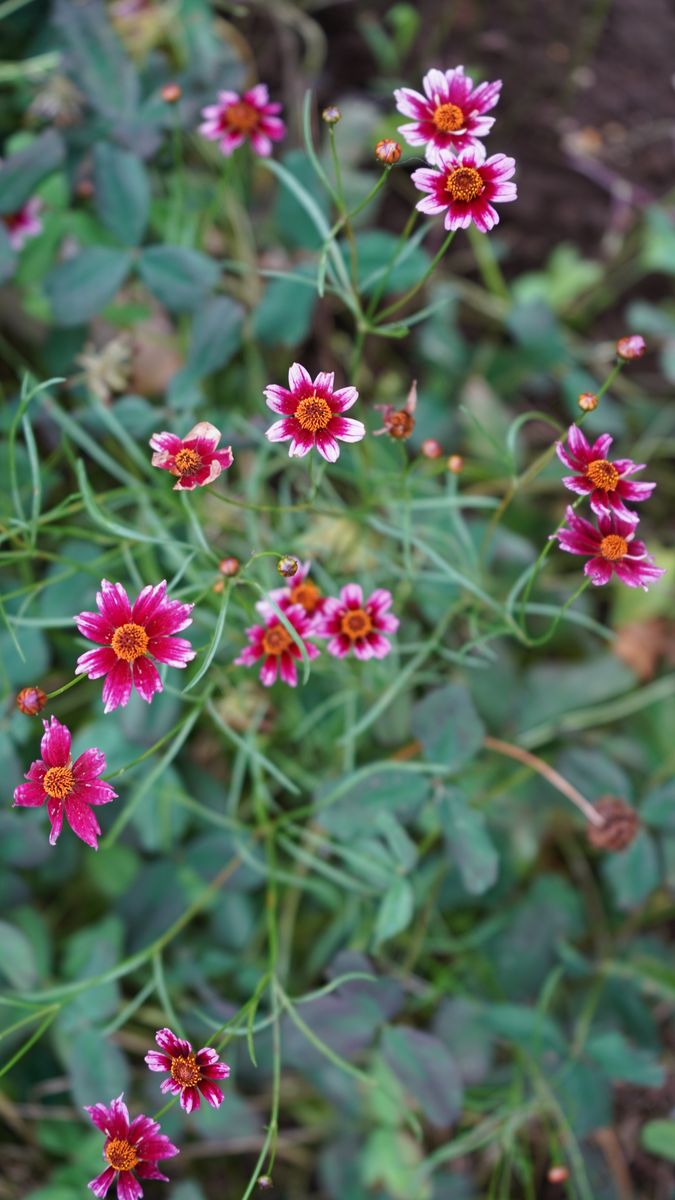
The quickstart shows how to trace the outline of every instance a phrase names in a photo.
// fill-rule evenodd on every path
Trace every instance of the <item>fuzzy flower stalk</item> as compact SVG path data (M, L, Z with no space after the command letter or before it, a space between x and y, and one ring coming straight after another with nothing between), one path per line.
M500 220L494 204L514 201L517 197L516 185L511 181L515 171L515 160L502 154L496 154L487 159L484 147L480 144L463 150L456 156L447 150L438 153L436 169L421 168L412 173L411 178L416 187L427 195L415 205L419 211L429 215L443 214L445 228L449 231L468 228L472 222L482 233L489 232Z
M281 104L269 101L268 87L264 84L259 84L241 95L233 91L220 91L216 104L205 107L202 111L203 121L198 131L209 140L217 141L221 151L227 158L248 139L255 154L266 158L272 154L272 143L282 140L286 132L286 127L278 115L281 111Z
M572 507L566 509L566 525L553 535L558 541L561 549L569 553L586 557L590 560L584 565L584 573L594 586L602 586L609 582L614 573L621 582L630 587L640 587L645 590L665 573L663 569L656 566L644 543L635 537L637 525L635 519L627 520L616 513L598 516L598 527L577 515Z
M321 372L313 379L302 365L294 362L289 371L289 388L272 384L266 387L264 393L268 407L282 417L266 430L266 437L272 442L290 441L289 456L302 457L314 448L327 462L334 463L340 454L339 442L359 442L365 435L365 428L362 422L341 415L356 403L359 394L353 386L334 390L334 372Z
M221 437L221 431L208 422L199 422L182 438L170 432L153 433L149 445L153 448L152 465L177 477L173 490L189 490L207 485L215 481L221 473L233 464L233 455L230 446L217 450Z
M155 1039L160 1051L150 1051L144 1058L149 1069L154 1072L168 1072L168 1078L161 1083L161 1092L180 1096L180 1106L188 1113L200 1109L200 1099L202 1095L211 1107L219 1108L223 1099L222 1091L215 1081L228 1078L231 1068L221 1061L216 1050L207 1046L195 1052L190 1042L179 1038L167 1027L156 1032Z
M627 521L638 522L638 516L625 506L624 501L635 502L643 501L651 496L656 484L630 480L629 476L643 469L645 464L637 464L628 458L611 461L607 456L613 440L609 434L600 435L593 443L589 443L580 429L573 424L568 431L566 446L561 441L556 444L557 455L563 464L573 471L573 475L563 478L564 485L570 490L580 495L589 497L591 509L598 516L615 514Z
M352 653L360 660L385 657L391 652L391 643L386 635L395 633L399 625L399 619L389 612L392 602L392 594L385 589L377 589L364 601L362 588L353 582L341 589L339 598L327 598L314 627L316 636L328 639L327 646L328 653L335 657L344 657Z
M158 1123L142 1114L131 1121L122 1093L107 1106L101 1103L84 1107L95 1126L105 1135L103 1156L107 1164L106 1169L87 1184L89 1188L99 1199L106 1196L113 1182L116 1182L118 1200L141 1200L144 1193L139 1180L156 1180L168 1182L168 1178L158 1169L157 1162L178 1155L179 1149L161 1131Z
M424 146L427 161L436 165L445 151L456 153L464 149L480 146L482 138L490 132L496 118L485 115L498 104L502 84L501 80L483 83L474 88L473 80L464 74L462 65L446 71L432 69L422 78L423 94L409 88L397 89L394 94L398 111L412 119L411 123L399 127L399 131L409 145Z

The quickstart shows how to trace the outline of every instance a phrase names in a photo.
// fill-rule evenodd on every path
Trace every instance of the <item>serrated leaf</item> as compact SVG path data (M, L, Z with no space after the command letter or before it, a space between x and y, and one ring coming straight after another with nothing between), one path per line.
M64 146L61 138L54 130L49 130L35 138L29 145L4 161L0 167L0 213L15 213L34 194L41 181L61 164L64 158Z
M57 265L45 279L45 289L50 300L55 324L66 327L85 324L111 300L124 281L131 267L132 257L129 251L103 246L89 246L75 257Z
M171 311L180 312L194 309L204 301L208 292L214 288L220 276L220 268L213 260L195 250L180 246L161 245L145 248L138 260L138 270L142 280L159 301Z
M422 744L426 758L433 762L442 763L457 770L475 757L481 747L485 732L483 724L475 709L471 695L463 684L451 684L428 693L414 708L411 721L412 731Z
M119 147L104 142L96 144L94 151L95 188L94 197L96 211L103 225L125 245L137 245L142 239L148 221L151 197L150 184L144 165L138 157Z

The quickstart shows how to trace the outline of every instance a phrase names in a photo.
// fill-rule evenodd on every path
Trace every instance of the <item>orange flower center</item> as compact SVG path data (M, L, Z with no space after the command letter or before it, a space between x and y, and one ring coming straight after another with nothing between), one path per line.
M450 103L440 104L436 109L432 117L433 123L440 132L447 133L451 133L456 132L463 128L465 121L464 114L461 108L454 104Z
M321 598L321 591L312 581L306 580L293 588L290 595L291 603L300 605L306 612L310 614L314 612Z
M192 1086L196 1085L202 1078L201 1072L196 1060L196 1055L193 1053L186 1057L177 1057L172 1060L171 1069L171 1077L183 1087Z
M277 623L267 629L263 638L263 648L266 654L277 656L282 654L291 645L293 640L287 631L281 623Z
M245 134L253 131L257 126L259 122L259 112L254 106L243 100L241 100L229 106L225 112L224 117L227 125L232 129Z
M617 534L611 534L604 537L600 544L600 552L603 557L610 561L615 561L624 557L628 552L628 541L624 538Z
M104 1155L110 1165L114 1170L121 1171L131 1171L140 1161L134 1147L125 1139L117 1138L113 1138L107 1144L104 1149Z
M586 467L586 476L593 483L594 487L603 491L608 492L615 490L620 477L619 473L614 465L607 460L601 459L599 460L594 460Z
M148 636L143 626L133 623L128 623L117 628L112 636L111 647L119 659L130 662L146 654L149 642Z
M364 637L372 630L372 622L370 617L364 609L353 609L345 613L341 619L341 632L352 640Z
M70 766L55 766L49 768L46 773L43 782L43 788L47 795L54 799L63 800L69 795L73 787L73 774Z
M314 393L300 401L296 410L295 416L302 428L311 432L315 432L325 429L331 421L333 414L326 400Z
M460 166L452 171L448 176L445 183L445 189L454 201L469 202L478 198L484 189L485 185L483 178L475 168Z
M194 450L185 446L175 455L175 465L181 475L193 473L201 464L201 456Z

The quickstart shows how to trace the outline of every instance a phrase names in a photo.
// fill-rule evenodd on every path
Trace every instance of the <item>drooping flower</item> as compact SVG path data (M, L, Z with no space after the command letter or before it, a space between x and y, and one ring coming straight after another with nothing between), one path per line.
M295 362L289 370L289 389L276 385L269 385L264 392L268 408L282 415L282 419L274 423L266 432L267 439L273 442L290 441L289 456L305 456L314 446L327 462L336 462L340 452L337 441L358 442L365 436L365 428L362 422L341 416L358 400L358 392L353 386L334 390L334 372L320 372L313 381L306 368Z
M374 436L387 434L392 438L398 440L405 440L411 436L415 426L415 413L417 402L417 382L413 380L404 406L400 409L396 409L390 404L376 405L372 406L383 415L383 427L372 432Z
M494 203L510 202L517 198L516 184L510 181L515 171L515 160L500 153L486 159L484 146L478 145L460 152L456 157L447 151L439 152L436 169L421 168L412 173L411 178L418 190L428 193L416 206L419 211L432 215L445 212L444 226L448 230L468 228L472 221L481 232L487 232L499 222L499 215L494 207Z
M42 231L42 223L39 216L43 206L41 200L37 197L32 197L13 213L0 214L0 220L4 225L11 247L17 252L21 250L27 241L39 235Z
M391 642L383 635L395 633L399 625L399 619L388 611L392 603L392 594L384 589L376 589L364 603L362 588L353 582L340 589L340 598L327 598L322 612L315 623L314 630L317 636L330 639L327 645L328 652L335 657L344 657L351 652L361 660L386 657L391 652Z
M431 69L423 79L424 95L410 88L397 89L394 94L398 111L412 119L412 123L399 127L399 131L410 146L426 145L425 153L428 162L437 164L443 151L455 152L480 145L480 139L490 132L496 118L485 116L498 102L502 84L500 80L483 83L474 89L472 78L464 75L463 66L445 71Z
M106 713L127 704L134 686L144 700L150 702L154 694L164 689L156 668L151 659L182 669L196 656L188 639L173 637L192 623L191 613L193 605L171 600L166 596L166 581L144 587L132 607L123 585L103 580L96 598L99 613L83 611L74 618L79 632L89 639L99 644L100 648L83 653L77 660L76 674L86 674L91 680L106 676L102 694Z
M107 766L105 757L101 749L93 748L84 751L73 763L71 753L71 731L52 716L50 722L43 720L44 732L41 742L41 759L34 761L25 776L28 782L19 785L14 792L14 806L41 807L46 804L51 827L49 842L55 846L61 832L64 816L75 834L90 847L97 849L100 827L89 806L109 803L118 796L110 785L99 778Z
M326 598L322 594L319 588L309 576L311 568L311 561L305 561L299 565L291 583L284 587L272 590L269 594L269 599L275 603L278 608L285 612L292 606L299 606L313 622L323 610ZM274 611L267 600L261 600L255 606L266 619L273 615Z
M210 484L226 469L232 465L233 457L231 447L216 450L220 441L221 431L208 422L199 422L182 438L170 432L153 433L149 445L155 452L152 457L152 465L168 471L178 478L173 490L189 490Z
M625 520L637 523L639 519L635 513L625 507L624 501L641 501L647 499L656 487L655 483L629 481L627 477L644 468L645 464L636 464L630 459L608 460L607 455L613 440L610 434L602 434L591 445L576 424L569 427L566 446L561 442L556 443L556 451L559 459L575 473L563 478L564 485L570 490L580 495L589 495L592 510L598 515L615 512Z
M252 626L245 630L250 642L234 661L236 665L250 666L263 659L259 677L264 686L269 687L275 682L278 674L283 682L292 687L297 685L297 661L303 658L300 649L276 614L272 612L265 619L265 624ZM293 605L283 610L286 618L302 642L309 659L315 659L319 654L319 649L307 639L313 632L313 625L303 608Z
M84 1107L95 1126L106 1135L103 1151L103 1156L108 1165L101 1174L89 1182L88 1187L99 1198L105 1197L112 1183L116 1180L118 1200L141 1200L143 1192L139 1179L168 1181L168 1177L159 1171L157 1162L177 1155L180 1151L160 1130L159 1123L141 1114L131 1122L123 1093L107 1106L101 1103Z
M220 149L225 156L229 156L248 138L255 153L264 157L272 153L272 143L279 141L285 136L286 127L278 115L281 111L281 103L269 103L268 87L264 84L259 84L241 95L233 91L223 91L218 94L218 103L203 108L202 115L205 119L199 127L199 132L210 140L218 141Z
M169 1072L169 1077L161 1083L161 1092L180 1096L180 1105L188 1113L200 1108L200 1092L212 1108L220 1108L224 1094L214 1081L228 1078L231 1068L221 1061L215 1048L207 1047L195 1052L189 1042L179 1038L167 1027L156 1032L155 1040L161 1051L150 1051L145 1057L145 1061L151 1071L160 1072Z
M622 582L631 587L641 587L647 592L648 585L661 577L666 572L653 564L653 557L649 555L643 542L635 537L636 523L617 514L603 514L598 517L598 528L576 514L571 506L566 511L567 525L551 536L557 537L561 550L590 558L583 571L595 586L606 585L614 572Z

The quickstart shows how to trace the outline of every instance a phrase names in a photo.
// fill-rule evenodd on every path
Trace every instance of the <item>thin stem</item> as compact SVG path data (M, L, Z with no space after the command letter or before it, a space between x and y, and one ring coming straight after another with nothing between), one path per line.
M83 674L76 676L66 684L59 688L47 694L47 699L51 700L59 696L69 690L77 684L87 678L87 676Z
M453 240L457 231L452 229L447 235L442 245L421 279L397 300L380 312L375 314L375 327L394 312L409 302L425 284L445 254Z
M543 777L555 788L569 799L583 814L589 822L598 827L603 827L605 823L602 817L591 803L571 784L557 771L546 762L521 747L486 735L483 743L486 748L504 756L511 758L529 767Z

